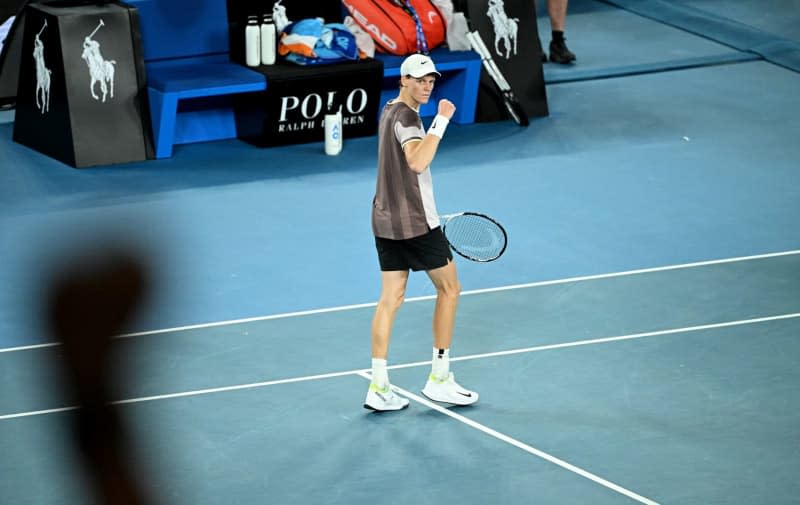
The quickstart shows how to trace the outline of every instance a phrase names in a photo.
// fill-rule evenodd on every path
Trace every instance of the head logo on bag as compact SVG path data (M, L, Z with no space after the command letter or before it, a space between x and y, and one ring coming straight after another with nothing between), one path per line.
M446 38L446 28L443 16L437 7L428 0L342 0L342 2L358 25L368 32L375 42L378 50L382 52L397 55L405 55L419 52L420 48L427 45L427 49L432 49L442 44ZM417 35L421 31L421 38Z
M388 34L381 32L381 28L375 24L357 8L353 4L343 0L343 2L350 11L351 15L358 25L362 27L372 38L376 42L379 49L394 54L399 54L399 44ZM378 18L371 11L372 19ZM397 30L391 30L397 36Z

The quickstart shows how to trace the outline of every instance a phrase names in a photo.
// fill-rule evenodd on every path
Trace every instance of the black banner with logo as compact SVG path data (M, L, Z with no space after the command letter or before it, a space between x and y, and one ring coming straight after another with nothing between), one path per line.
M462 10L469 20L473 28L477 29L490 52L495 63L509 83L519 101L530 117L540 117L549 115L542 67L534 2L530 0L460 0L454 3L456 10ZM481 75L481 80L476 111L476 121L493 121L509 118L502 101L494 95L494 83L484 69Z
M310 67L303 67L288 63L280 63L256 68L267 76L267 88L266 92L237 95L234 99L238 137L250 143L263 147L319 141L324 140L324 116L329 110L335 112L341 109L343 120L343 138L348 138L374 135L377 131L377 120L383 76L383 63L377 60L368 59L356 62Z
M138 36L134 36L138 20L136 10L121 3L74 2L32 3L27 7L13 137L15 141L76 167L81 167L144 160L152 157L152 145L149 134L149 116L146 99L144 70Z

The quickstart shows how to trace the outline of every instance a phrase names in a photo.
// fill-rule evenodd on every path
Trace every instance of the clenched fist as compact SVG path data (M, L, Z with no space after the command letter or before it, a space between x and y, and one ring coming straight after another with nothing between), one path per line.
M449 100L445 99L441 99L438 104L438 114L442 115L449 119L452 117L456 109L455 105Z

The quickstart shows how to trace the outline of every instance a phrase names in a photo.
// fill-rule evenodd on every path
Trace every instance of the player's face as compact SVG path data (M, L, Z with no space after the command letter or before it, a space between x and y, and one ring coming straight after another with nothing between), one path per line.
M429 75L419 78L409 76L404 79L404 84L411 98L419 104L425 104L429 101L434 85L436 79L434 75Z

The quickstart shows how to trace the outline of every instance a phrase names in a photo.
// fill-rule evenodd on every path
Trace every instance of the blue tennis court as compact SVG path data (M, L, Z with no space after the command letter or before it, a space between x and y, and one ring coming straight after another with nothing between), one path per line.
M509 232L508 251L489 265L457 260L463 290L452 349L452 368L460 382L481 394L474 407L444 408L419 394L429 370L434 289L425 275L413 274L394 329L389 360L391 381L412 403L406 411L376 414L361 408L369 380L369 334L380 278L368 219L375 175L375 138L346 139L341 155L329 158L317 144L257 149L235 140L178 146L170 159L76 171L11 141L13 112L0 112L0 238L4 252L0 280L0 493L5 504L91 503L68 425L74 405L59 389L59 347L41 324L43 286L57 265L100 237L111 235L145 252L156 284L140 319L114 342L119 373L129 378L112 393L133 435L136 468L159 503L374 503L709 504L798 503L800 460L800 239L795 222L800 214L800 75L792 62L800 50L771 53L769 47L800 48L800 12L788 2L574 0L568 18L568 42L579 58L575 67L545 66L550 114L523 130L510 122L450 126L432 168L440 211L478 210L498 218Z

